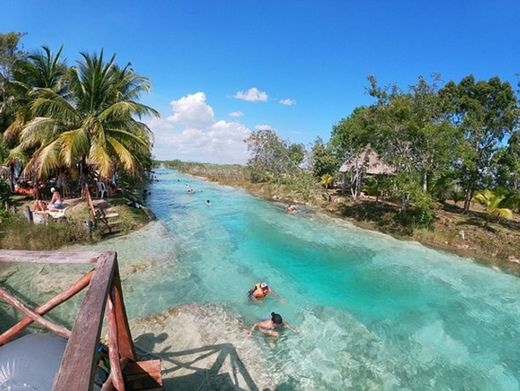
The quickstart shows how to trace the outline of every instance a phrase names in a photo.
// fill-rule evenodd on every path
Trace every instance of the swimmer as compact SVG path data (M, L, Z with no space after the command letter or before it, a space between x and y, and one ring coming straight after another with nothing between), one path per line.
M248 291L248 297L250 300L262 303L261 299L265 298L268 294L272 293L280 302L280 303L284 304L285 302L277 293L264 282L260 283L258 283L254 285L252 289Z
M210 200L206 200L206 204L207 206L211 206L211 201Z
M250 330L248 335L251 336L255 329L257 328L263 333L272 336L276 340L279 336L281 331L286 328L298 334L298 331L287 323L283 321L282 315L272 312L271 315L271 319L256 322Z
M298 210L297 209L295 205L291 204L289 204L286 209L287 212L290 213L297 213Z

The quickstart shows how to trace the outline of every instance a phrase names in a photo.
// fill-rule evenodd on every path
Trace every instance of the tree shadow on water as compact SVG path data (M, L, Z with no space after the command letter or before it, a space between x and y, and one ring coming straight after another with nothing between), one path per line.
M234 391L245 390L260 391L258 387L239 356L233 344L227 343L206 346L179 351L172 351L172 346L167 346L158 352L154 350L155 345L163 343L169 337L165 332L155 336L152 332L137 337L135 341L137 347L149 351L154 351L154 354L144 354L162 359L162 374L165 390L227 390ZM267 388L262 391L271 391Z

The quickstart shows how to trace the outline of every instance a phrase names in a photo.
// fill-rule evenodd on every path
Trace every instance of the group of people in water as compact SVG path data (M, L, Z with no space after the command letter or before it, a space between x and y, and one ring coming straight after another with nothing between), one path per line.
M294 332L299 333L296 329L286 322L285 322L280 314L273 312L271 314L271 318L256 322L249 331L248 335L252 335L255 330L257 329L264 334L268 335L275 339L279 337L281 331L288 329ZM283 305L285 302L266 282L261 282L256 284L247 292L247 297L253 302L260 304L262 304L264 299L271 294L278 299ZM293 214L298 211L295 205L291 204L286 209L287 212ZM185 184L186 191L189 195L195 193L195 191L189 184ZM207 206L211 206L211 202L208 198L205 203ZM180 182L179 178L176 182Z
M294 332L298 333L298 331L286 322L283 319L281 315L272 311L270 319L263 320L255 323L250 330L248 335L252 335L257 327L259 331L276 339L279 337L281 331L288 329ZM265 281L254 285L252 289L248 293L249 300L261 304L266 297L270 294L274 295L283 305L285 302Z

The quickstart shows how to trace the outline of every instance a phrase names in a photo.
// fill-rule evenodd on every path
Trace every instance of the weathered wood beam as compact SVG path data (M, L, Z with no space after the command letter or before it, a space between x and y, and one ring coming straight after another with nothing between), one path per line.
M109 358L112 382L117 391L125 391L125 386L121 370L119 358L119 349L118 340L116 319L114 311L114 306L110 294L107 296L106 315L108 326L108 340Z
M115 252L106 252L99 257L96 266L96 270L82 303L60 365L53 388L54 391L90 391L93 383L95 364L96 350L103 321L103 317L107 294L112 284L114 269L118 267Z
M73 285L63 292L54 297L44 304L34 309L34 312L39 315L43 315L65 301L72 297L83 289L90 281L94 272L95 271L90 271L73 284ZM19 333L29 326L34 321L30 316L25 317L9 329L0 335L0 346L8 342Z
M15 308L29 316L33 321L37 322L55 333L62 336L67 338L72 334L69 330L50 321L45 319L27 307L21 302L16 298L8 293L4 290L0 288L0 299L3 300Z
M6 250L0 250L0 262L4 262L35 263L96 263L99 256L103 254L102 252L91 252L41 251Z
M111 372L109 376L105 382L102 386L100 391L111 391L115 390L115 387L113 382L114 377L114 373ZM126 358L124 358L120 360L120 365L121 371L123 371L130 360Z
M114 308L117 327L117 332L119 348L119 351L122 357L135 361L136 359L135 351L127 316L124 302L119 273L119 271L116 267L113 283L114 291L113 289L114 297Z

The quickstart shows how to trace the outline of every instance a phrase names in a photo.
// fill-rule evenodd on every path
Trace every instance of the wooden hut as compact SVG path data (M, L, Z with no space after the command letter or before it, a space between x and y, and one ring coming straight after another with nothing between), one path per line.
M362 180L364 175L393 175L396 171L395 167L387 163L368 145L361 153L354 155L343 163L339 170L342 175L342 189L345 190L345 185L347 181L347 173L351 173L351 192L353 197L357 198L361 191Z

